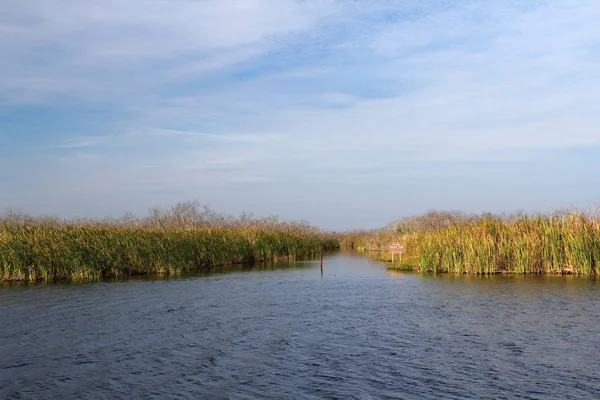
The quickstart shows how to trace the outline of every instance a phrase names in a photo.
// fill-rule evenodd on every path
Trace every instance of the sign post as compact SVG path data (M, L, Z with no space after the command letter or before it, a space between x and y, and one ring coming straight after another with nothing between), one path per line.
M400 253L400 260L401 262L401 257L405 250L404 249L404 243L398 242L391 242L387 243L387 248L388 252L392 254L392 262L394 262L394 254L398 253L399 255Z

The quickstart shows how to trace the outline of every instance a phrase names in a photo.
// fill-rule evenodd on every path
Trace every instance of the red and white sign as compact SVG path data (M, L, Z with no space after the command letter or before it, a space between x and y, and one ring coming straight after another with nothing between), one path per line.
M404 243L395 243L389 242L391 243L387 243L387 246L388 252L393 253L404 253Z

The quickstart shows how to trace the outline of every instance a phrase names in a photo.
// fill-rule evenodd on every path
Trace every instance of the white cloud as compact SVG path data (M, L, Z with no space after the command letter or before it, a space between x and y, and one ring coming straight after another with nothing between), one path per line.
M524 161L548 162L542 154L547 150L600 146L598 124L600 4L579 0L460 2L434 1L314 1L277 0L207 1L112 0L101 2L67 0L62 2L6 0L0 22L0 53L7 62L0 63L0 102L5 110L33 105L66 115L72 112L94 129L62 126L46 133L49 154L61 153L62 161L51 159L48 175L61 177L64 186L44 186L47 193L76 186L84 192L128 192L163 188L176 196L244 184L318 185L340 203L349 199L332 191L340 175L357 185L399 177L408 178L464 177L474 172L464 165L494 161L502 165L484 170L492 176L500 175L507 164L521 165ZM305 195L288 188L290 203ZM245 191L240 201L259 196ZM419 171L409 169L410 162L421 166ZM93 182L108 182L103 190ZM65 141L63 131L75 135ZM230 201L225 191L220 201Z
M41 0L23 1L10 0L3 4L4 14L0 29L9 34L0 36L0 51L5 59L12 60L0 67L3 79L0 83L0 89L17 91L4 103L20 103L60 94L91 100L112 98L130 91L145 92L169 81L220 70L254 58L286 45L286 39L309 30L333 11L325 3L288 0L201 0L195 1L181 0L169 1L155 0L105 1L101 3L73 0L50 2Z
M186 131L169 129L155 129L150 131L156 135L171 136L176 136L189 138L208 139L213 141L243 143L270 143L281 140L281 136L273 133L245 133L239 134L233 133L219 134L203 132Z
M104 135L100 136L94 136L74 137L70 138L64 143L57 147L68 148L80 148L95 147L102 144L106 143L106 141L114 137L113 135Z

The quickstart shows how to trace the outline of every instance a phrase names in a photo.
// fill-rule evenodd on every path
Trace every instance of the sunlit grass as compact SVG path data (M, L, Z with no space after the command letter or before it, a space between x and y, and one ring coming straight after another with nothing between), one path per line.
M0 220L0 269L2 280L81 280L149 274L178 274L184 272L209 270L216 267L235 264L316 257L324 249L328 250L339 246L337 239L305 224L297 223L281 223L272 219L258 220L222 220L217 223L191 219L176 221L167 217L160 220L150 219L109 222L78 221L58 222L25 217Z
M424 272L441 272L479 274L513 273L520 274L540 274L545 273L593 275L597 272L600 259L600 223L596 216L579 212L569 212L550 215L520 216L503 217L487 215L477 217L446 213L436 213L438 220L430 216L399 222L395 229L386 229L374 232L348 234L340 239L343 245L361 250L368 249L382 251L382 258L387 261L390 257L384 250L388 241L403 241L407 252L403 257L405 261L390 267L401 269L411 268Z

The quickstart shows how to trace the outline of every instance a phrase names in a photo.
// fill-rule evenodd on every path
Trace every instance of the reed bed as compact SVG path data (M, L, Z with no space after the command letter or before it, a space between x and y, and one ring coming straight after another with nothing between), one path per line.
M384 251L387 241L405 241L406 253L402 261L391 267L398 269L410 268L424 272L442 273L495 274L503 273L524 274L563 274L596 275L600 261L600 218L590 213L574 212L565 212L548 215L483 216L468 216L458 213L430 213L424 217L400 221L394 229L386 229L361 235L349 234L341 240L342 244L359 250L369 248ZM389 259L388 253L382 253L384 259Z
M214 268L234 264L315 257L324 249L329 250L340 246L336 238L303 223L282 223L272 219L261 220L241 219L209 223L192 218L178 221L163 215L162 223L155 224L156 218L139 220L128 217L128 221L72 221L60 222L54 219L25 217L0 219L0 271L3 281L20 280L30 281L41 280L81 280L149 274L177 274L190 271L208 271Z
M424 271L485 274L502 273L533 274L550 273L588 275L595 275L600 257L600 226L599 221L583 213L573 213L566 215L525 217L508 221L487 217L471 224L458 224L424 234L417 243L416 250L420 257L420 269Z

